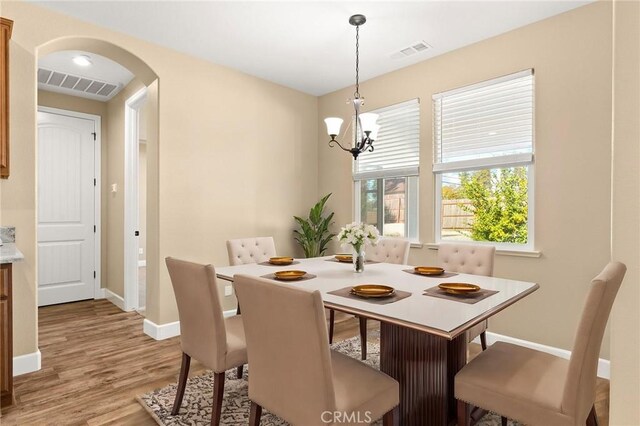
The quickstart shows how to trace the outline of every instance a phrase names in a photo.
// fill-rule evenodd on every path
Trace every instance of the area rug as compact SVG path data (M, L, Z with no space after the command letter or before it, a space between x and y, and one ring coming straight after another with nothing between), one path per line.
M188 379L181 410L176 416L172 416L171 412L176 391L176 385L171 385L145 394L137 397L138 402L147 410L159 425L170 426L181 426L186 425L193 426L209 424L211 416L213 385L212 373L202 375ZM248 368L245 366L243 379L237 379L235 369L228 371L226 377L221 419L221 425L248 425L250 403L248 396ZM332 348L357 359L360 358L360 339L356 337L341 342L333 343ZM366 363L377 369L379 365L379 333L371 331L367 350L368 356ZM261 426L281 426L289 424L264 409L261 419ZM497 426L501 425L499 416L489 413L476 424L482 426ZM381 425L381 421L376 421L373 425ZM509 425L517 425L510 422Z

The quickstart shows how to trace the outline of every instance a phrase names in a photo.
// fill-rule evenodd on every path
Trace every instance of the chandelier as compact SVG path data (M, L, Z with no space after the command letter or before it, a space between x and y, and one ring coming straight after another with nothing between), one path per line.
M336 117L330 117L325 119L328 134L332 139L328 142L330 147L335 147L334 143L338 145L342 150L350 152L356 161L358 155L366 151L374 151L373 143L376 138L380 126L376 124L378 118L378 114L370 113L361 113L361 108L364 103L364 99L359 92L359 29L366 21L366 16L357 14L350 17L349 23L356 27L356 35L355 86L354 98L350 100L354 107L355 113L355 134L352 148L347 148L335 138L339 135L343 119Z

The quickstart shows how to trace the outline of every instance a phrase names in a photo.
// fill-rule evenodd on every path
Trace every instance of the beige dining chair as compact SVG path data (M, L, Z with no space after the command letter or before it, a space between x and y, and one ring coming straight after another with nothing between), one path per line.
M180 324L180 337L182 352L182 360L177 391L171 414L177 415L181 407L192 357L214 372L212 417L211 424L218 425L220 420L226 370L242 366L248 362L242 318L238 315L224 319L219 297L215 271L212 265L202 265L167 257L165 261L169 272L178 308Z
M440 243L438 247L438 264L447 271L476 275L493 276L495 250L495 246L461 243L457 244L453 243ZM488 327L488 319L474 326L468 330L468 341L470 342L480 335L481 345L483 350L487 349L486 335L486 331Z
M407 264L410 250L410 241L405 239L382 237L376 246L367 246L366 251L366 256L368 261L383 262L397 264ZM367 354L367 317L359 317L359 324L361 343L361 359L365 361ZM333 340L335 317L335 310L329 309L329 341L333 344Z
M394 409L399 403L399 383L385 374L343 354L330 350L323 304L320 292L316 290L312 292L295 286L277 283L261 278L237 274L234 279L237 294L243 306L243 316L251 373L249 377L249 397L251 401L250 425L259 426L262 407L293 425L317 426L324 425L351 425L369 423L382 417L384 426L393 425Z
M230 266L263 262L268 260L272 257L276 256L276 250L273 237L254 237L252 238L245 238L228 240L226 243L229 261Z
M625 265L618 262L611 262L592 280L578 327L570 359L566 360L547 353L498 341L462 368L455 377L455 396L458 401L458 426L469 426L470 404L498 413L503 416L502 423L506 424L506 417L529 425L558 426L597 425L594 403L598 360L604 331L613 303L626 271Z

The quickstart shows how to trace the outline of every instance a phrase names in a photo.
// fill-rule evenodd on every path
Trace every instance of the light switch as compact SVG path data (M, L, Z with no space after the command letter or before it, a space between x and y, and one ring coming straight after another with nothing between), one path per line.
M117 193L118 189L118 187L117 183L115 183L111 185L111 192L113 193Z

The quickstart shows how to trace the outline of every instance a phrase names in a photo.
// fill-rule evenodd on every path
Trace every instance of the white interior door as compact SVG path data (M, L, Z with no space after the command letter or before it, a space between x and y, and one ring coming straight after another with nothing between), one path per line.
M38 116L38 305L41 306L94 298L95 245L94 154L95 121L91 120L39 111Z

